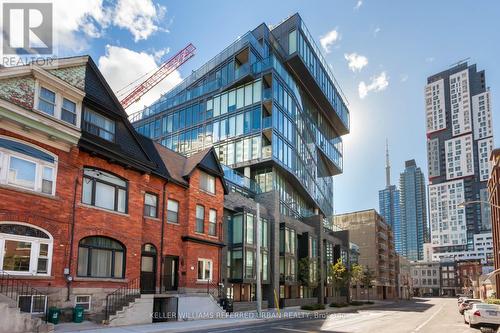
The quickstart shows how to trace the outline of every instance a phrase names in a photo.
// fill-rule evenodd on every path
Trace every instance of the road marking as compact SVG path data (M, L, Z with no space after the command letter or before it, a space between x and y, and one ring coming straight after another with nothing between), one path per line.
M309 333L312 331L308 331L295 329L283 327L271 327L274 329L284 330L296 332L305 333Z
M441 305L441 307L425 321L412 331L412 333L418 332L419 331L433 319L444 307L444 305Z

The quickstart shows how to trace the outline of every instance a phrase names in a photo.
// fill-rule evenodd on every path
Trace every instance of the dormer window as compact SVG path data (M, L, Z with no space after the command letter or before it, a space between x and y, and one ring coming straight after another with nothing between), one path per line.
M40 111L42 111L50 115L54 116L56 98L56 94L52 91L43 87L41 87L40 91L38 107Z
M115 132L115 122L112 120L86 107L84 115L84 130L92 134L100 137L104 139L109 141L114 142Z
M72 124L76 124L76 118L77 114L76 109L76 103L73 102L63 97L63 101L61 113L61 118L62 120Z
M37 102L36 103L36 109L39 111L54 117L72 125L79 126L78 117L80 109L80 103L70 98L64 94L51 88L39 85Z

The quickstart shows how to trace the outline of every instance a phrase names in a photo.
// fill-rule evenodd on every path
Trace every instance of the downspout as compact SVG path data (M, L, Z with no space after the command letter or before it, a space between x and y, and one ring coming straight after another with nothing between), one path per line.
M78 182L78 177L75 178L74 189L73 200L72 211L72 215L71 228L70 239L69 260L68 267L69 271L67 277L66 275L67 285L67 296L66 301L70 301L71 285L71 280L73 279L70 279L71 275L72 264L73 260L72 261L75 230L76 212L76 197Z
M163 200L162 209L162 222L161 229L160 250L160 293L162 293L163 289L163 270L164 256L163 252L164 244L164 238L165 216L166 194L166 192L167 180L163 185L163 192L162 196L163 196L162 202Z

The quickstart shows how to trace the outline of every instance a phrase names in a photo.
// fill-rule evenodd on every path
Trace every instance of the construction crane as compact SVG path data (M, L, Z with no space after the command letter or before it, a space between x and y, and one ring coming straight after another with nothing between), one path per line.
M167 61L161 65L159 69L157 70L144 81L136 87L125 97L120 102L125 109L137 101L145 94L188 60L195 55L194 51L197 50L191 42L189 45L188 45Z

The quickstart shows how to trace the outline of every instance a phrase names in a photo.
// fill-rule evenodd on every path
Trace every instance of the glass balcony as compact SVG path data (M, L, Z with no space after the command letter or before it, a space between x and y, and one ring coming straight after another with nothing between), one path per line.
M266 101L272 99L273 95L272 97L272 89L270 88L265 88L264 90L263 88L262 99L264 101Z
M214 69L220 64L248 45L251 45L259 54L263 58L266 56L262 47L250 31L248 32L194 72L179 84L172 89L151 105L142 110L130 115L129 120L133 123L186 102L190 100L221 88L223 82L219 79L215 79L197 87L189 88L194 83ZM266 68L269 68L269 60L265 61L260 60L252 64L245 64L235 70L235 78L230 82L226 82L229 84L251 73L259 73Z
M272 156L272 146L270 145L266 146L263 146L262 149L262 158L264 159L273 157Z
M272 116L267 116L269 117L263 117L262 122L262 128L264 129L271 128L272 126Z
M225 180L236 186L249 191L255 194L263 193L262 192L259 185L253 180L239 173L226 165L222 165Z

